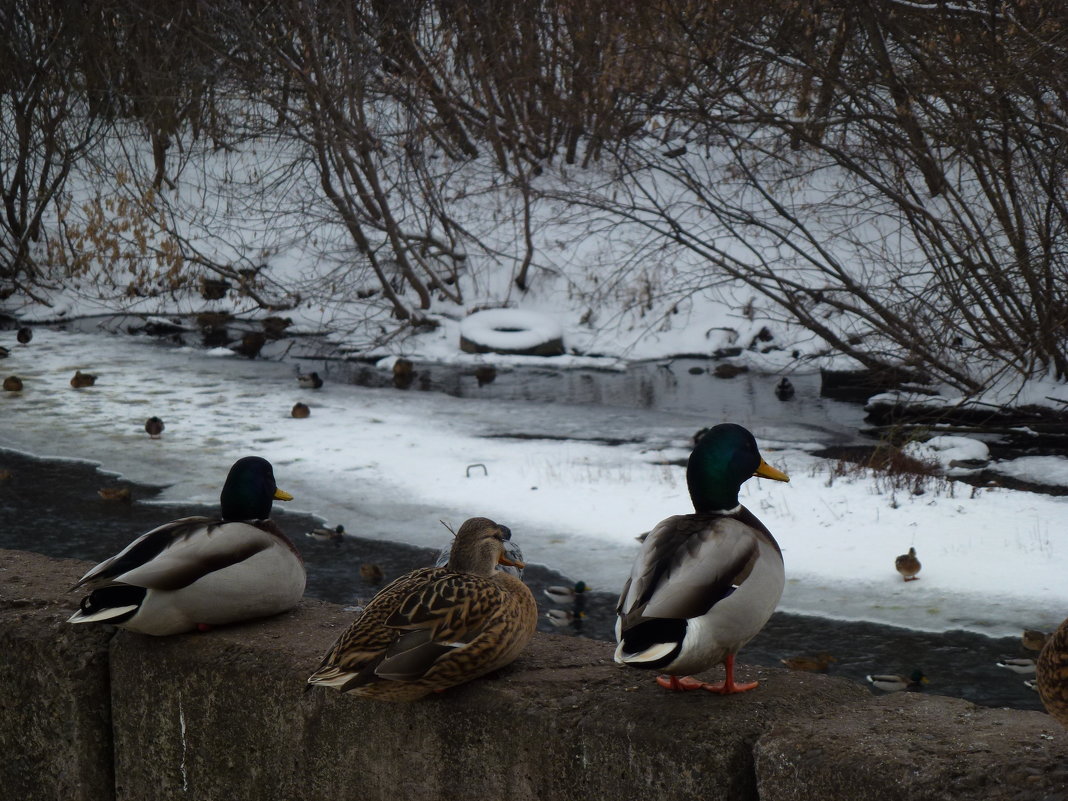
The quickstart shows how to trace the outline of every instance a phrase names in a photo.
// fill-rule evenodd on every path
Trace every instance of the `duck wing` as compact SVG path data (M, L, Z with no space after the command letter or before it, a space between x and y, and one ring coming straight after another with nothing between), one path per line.
M507 625L508 612L511 608L507 594L494 580L468 574L448 573L407 596L386 621L386 625L403 633L390 645L375 672L380 678L411 681L423 677L447 654L458 654L466 648L473 663L481 663L476 650L489 661L494 644ZM474 648L476 643L484 647Z
M353 687L373 680L375 667L384 659L387 650L397 638L399 632L387 626L386 622L410 594L417 593L426 585L448 572L445 568L422 568L397 578L377 593L362 613L337 640L324 657L318 668L308 679L309 684L324 684L344 689L351 682Z
M175 590L189 585L208 574L245 560L273 544L274 536L250 523L224 522L206 517L187 517L163 525L140 536L118 553L88 571L72 589L88 586L95 588L114 583L128 584L159 590Z
M775 541L757 519L742 508L744 515L698 514L671 517L658 524L646 539L641 553L623 590L617 609L624 630L647 618L689 619L702 616L746 581L760 553L761 540Z

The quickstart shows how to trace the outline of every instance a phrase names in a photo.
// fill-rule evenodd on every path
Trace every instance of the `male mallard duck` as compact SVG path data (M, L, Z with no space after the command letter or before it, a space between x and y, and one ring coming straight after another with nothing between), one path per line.
M153 416L146 420L144 428L146 432L153 439L159 439L165 428L163 421L159 417Z
M795 388L787 377L783 377L775 389L775 396L781 401L787 401L793 398L795 394Z
M344 526L339 524L334 529L322 527L316 528L306 533L306 536L320 542L332 542L337 546L341 545L344 539Z
M504 545L509 530L485 518L471 518L459 527L447 567L420 568L395 580L379 592L333 646L307 682L335 687L342 691L384 700L407 701L466 682L511 663L532 637L537 623L537 608L530 590L516 577L494 569L497 563L508 563Z
M562 605L569 605L574 603L581 595L590 590L584 581L578 581L572 586L553 585L546 588L543 591L546 597L555 604Z
M1021 642L1023 649L1034 651L1041 651L1051 634L1036 630L1025 629L1022 634Z
M1025 675L1031 674L1036 672L1036 660L1028 658L1008 658L1006 657L997 662L995 666L1008 669L1020 674Z
M738 684L734 683L734 657L738 650L762 629L777 605L784 586L784 568L780 548L768 530L738 500L740 485L754 475L788 482L788 475L768 465L762 458L753 435L742 426L721 423L699 436L687 463L687 483L696 513L671 517L659 523L646 538L618 602L616 661L635 667L660 670L667 674L656 679L661 686L674 690L704 689L724 694L754 689L758 683ZM727 676L721 684L707 684L686 675L706 670L722 662Z
M289 500L293 497L277 488L270 463L259 457L244 457L233 465L221 490L221 518L187 517L165 524L137 538L121 552L88 571L72 589L86 587L92 592L80 602L80 609L68 621L74 623L105 622L145 634L166 635L275 614L291 609L302 597L306 579L303 563L294 546L270 519L272 500Z
M29 327L22 327L18 329L16 336L18 343L23 344L27 344L32 341L33 335L33 330Z
M1068 728L1068 618L1050 636L1040 653L1036 668L1037 688L1046 711L1064 726Z
M314 389L318 389L322 387L324 383L323 381L316 371L308 374L303 374L298 372L297 379L299 386L303 388Z
M308 418L310 415L310 408L305 404L301 402L296 402L291 411L291 417L299 419Z
M83 373L78 369L70 381L71 387L77 389L92 386L94 385L97 378L97 375Z
M2 386L5 391L18 392L23 390L23 381L17 376L9 376L4 379Z
M878 674L865 676L867 680L877 689L887 692L897 692L905 690L914 691L922 690L924 684L928 683L928 678L919 670L915 670L907 677L894 674Z
M522 551L516 543L510 540L510 530L503 526L506 532L504 545L507 561L502 561L496 565L496 570L508 573L518 578L522 579L525 565ZM435 561L434 567L444 567L449 563L451 556L451 544L444 547L438 554Z
M825 672L831 663L838 660L831 655L826 653L820 653L814 657L804 656L787 657L780 660L782 664L793 670L816 672Z
M910 547L908 553L897 556L895 560L895 569L902 575L904 582L918 580L917 574L921 569L921 564L916 555L916 551L914 547Z

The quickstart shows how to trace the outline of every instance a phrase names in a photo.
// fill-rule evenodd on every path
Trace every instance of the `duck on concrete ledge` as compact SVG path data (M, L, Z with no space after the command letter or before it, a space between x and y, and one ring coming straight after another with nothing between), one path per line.
M657 682L668 690L702 689L723 694L753 690L758 684L734 682L734 654L763 628L777 605L785 585L782 553L772 534L737 498L742 483L754 475L786 482L789 476L764 462L752 433L736 424L720 424L700 435L687 463L687 481L695 513L666 518L646 538L618 603L616 661L633 667L663 671ZM687 674L705 671L721 663L725 664L726 680L715 684L698 681Z

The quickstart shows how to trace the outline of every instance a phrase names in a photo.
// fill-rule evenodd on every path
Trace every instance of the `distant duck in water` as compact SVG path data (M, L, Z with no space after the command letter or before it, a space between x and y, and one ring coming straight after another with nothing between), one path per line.
M918 691L923 689L923 685L928 683L928 678L919 670L915 670L907 677L894 674L872 674L865 677L875 688L885 692Z
M838 661L835 657L826 653L821 653L814 657L804 656L800 656L784 658L780 660L784 665L792 670L815 672L824 672L828 670L830 663Z
M311 373L305 374L298 373L297 380L300 387L308 389L319 389L325 384L317 372L311 372Z
M1034 651L1041 651L1051 635L1048 633L1036 630L1025 629L1022 635L1021 642L1023 649Z
M102 488L98 490L98 494L103 500L128 504L132 503L132 495L129 487L117 487L115 488Z
M381 583L384 577L384 571L380 566L374 563L362 563L359 570L361 578L366 582L372 584L377 584Z
M641 551L622 590L617 610L615 661L663 673L656 682L668 690L704 690L724 694L753 690L758 683L734 683L734 654L762 629L777 605L784 587L783 558L778 544L764 525L738 501L740 486L754 475L786 482L789 476L764 462L752 433L739 425L721 424L698 434L687 465L687 482L695 513L672 516L660 522L643 541ZM726 679L713 685L689 676L723 663Z
M301 419L310 417L310 409L305 403L298 402L291 408L291 417Z
M895 569L902 575L904 582L918 580L917 574L921 569L921 564L917 557L915 548L911 547L907 554L899 555L895 560Z
M995 666L1007 669L1019 674L1024 675L1032 674L1036 672L1036 660L1027 658L1004 658L997 662Z
M146 432L153 439L158 439L164 430L165 426L162 420L159 417L153 416L146 420L144 428Z
M544 595L551 601L556 604L564 606L572 604L584 593L589 591L589 588L584 581L578 581L572 586L554 585L544 589Z
M340 546L344 539L344 526L339 524L333 529L324 527L316 528L306 533L306 536L320 542L331 542L336 546Z
M27 327L23 327L18 330L16 335L17 341L21 344L27 344L31 342L33 337L33 332L31 328Z
M79 369L71 379L70 382L71 387L78 389L93 386L97 379L97 375L83 373Z
M775 389L775 396L781 401L787 401L793 398L795 394L795 388L787 377L783 377Z
M5 378L2 385L4 390L14 392L18 392L23 390L23 382L18 376L10 376Z
M403 357L398 357L394 363L392 369L394 386L399 389L408 389L413 383L415 374L413 362Z

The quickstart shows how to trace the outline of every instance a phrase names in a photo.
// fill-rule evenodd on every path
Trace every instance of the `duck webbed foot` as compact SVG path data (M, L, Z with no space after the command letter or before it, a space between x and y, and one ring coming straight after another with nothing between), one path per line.
M664 675L658 676L656 680L658 684L666 689L674 691L704 690L724 695L745 692L752 690L759 686L759 682L751 682L735 683L734 678L734 654L729 654L724 662L726 672L725 681L714 683L704 682L689 676L680 676Z

